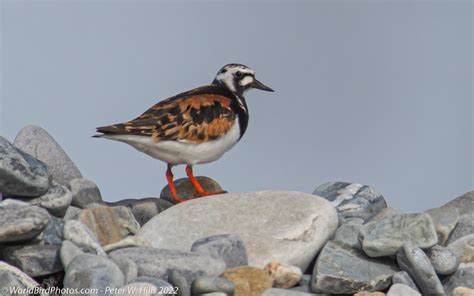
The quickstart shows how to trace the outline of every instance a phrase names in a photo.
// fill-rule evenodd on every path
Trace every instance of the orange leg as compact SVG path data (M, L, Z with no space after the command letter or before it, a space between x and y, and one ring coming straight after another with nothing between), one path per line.
M172 167L169 163L168 166L166 173L166 176L169 186L172 197L175 202L175 203L179 203L189 200L187 199L183 199L178 196L176 190L173 179L173 174L171 169Z
M202 187L194 176L193 173L192 166L188 165L186 167L186 173L189 179L196 190L199 196L204 197L202 196L207 196L221 194L226 193L226 191L206 192Z

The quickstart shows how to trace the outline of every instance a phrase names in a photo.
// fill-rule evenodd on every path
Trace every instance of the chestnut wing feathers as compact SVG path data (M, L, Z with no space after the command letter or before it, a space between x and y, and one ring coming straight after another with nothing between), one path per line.
M225 96L219 94L205 93L200 93L195 90L165 100L154 105L144 113L135 119L124 123L96 128L98 132L111 135L115 134L120 135L136 135L149 136L155 141L173 140L174 141L183 141L196 144L216 139L224 134L232 127L235 122L236 115L231 108L231 99Z

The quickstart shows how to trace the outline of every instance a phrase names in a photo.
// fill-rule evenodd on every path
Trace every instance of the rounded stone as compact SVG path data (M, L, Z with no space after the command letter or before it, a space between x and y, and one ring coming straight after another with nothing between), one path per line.
M182 178L174 181L174 182L177 193L179 197L186 199L199 197L194 187L188 178ZM208 192L218 192L223 190L219 184L211 178L203 176L197 176L196 178L199 183L204 190ZM175 202L172 197L171 192L168 185L163 188L160 195L160 198L170 202L174 204Z
M457 269L460 263L458 256L454 252L447 248L439 245L436 245L426 251L426 255L427 255L433 267L437 274L443 275L447 275L455 272Z
M234 283L235 287L234 296L259 296L266 290L271 288L273 282L269 274L265 271L261 269L255 267L247 266L242 267L238 267L226 270L222 275L222 277L227 279Z

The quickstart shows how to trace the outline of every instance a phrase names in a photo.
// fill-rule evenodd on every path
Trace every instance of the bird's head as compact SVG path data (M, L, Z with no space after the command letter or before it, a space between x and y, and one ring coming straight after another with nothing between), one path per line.
M227 88L231 91L239 96L243 96L247 90L252 89L258 89L273 92L274 90L265 85L259 81L255 77L255 71L248 67L244 65L240 64L227 64L219 70L213 82L215 84L219 84Z

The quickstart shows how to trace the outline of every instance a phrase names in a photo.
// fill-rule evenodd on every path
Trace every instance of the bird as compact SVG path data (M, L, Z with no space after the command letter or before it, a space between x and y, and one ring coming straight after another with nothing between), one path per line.
M249 112L245 97L248 90L257 89L270 92L275 91L256 79L255 71L242 64L232 63L224 66L218 71L213 81L209 84L195 88L165 99L155 104L135 119L125 122L96 128L97 134L93 136L123 142L152 157L167 163L166 177L173 200L177 204L193 198L178 197L173 178L172 168L177 165L186 165L186 174L197 193L199 197L225 193L225 191L208 192L204 190L193 174L193 165L210 163L219 159L239 141L247 130L249 119Z

